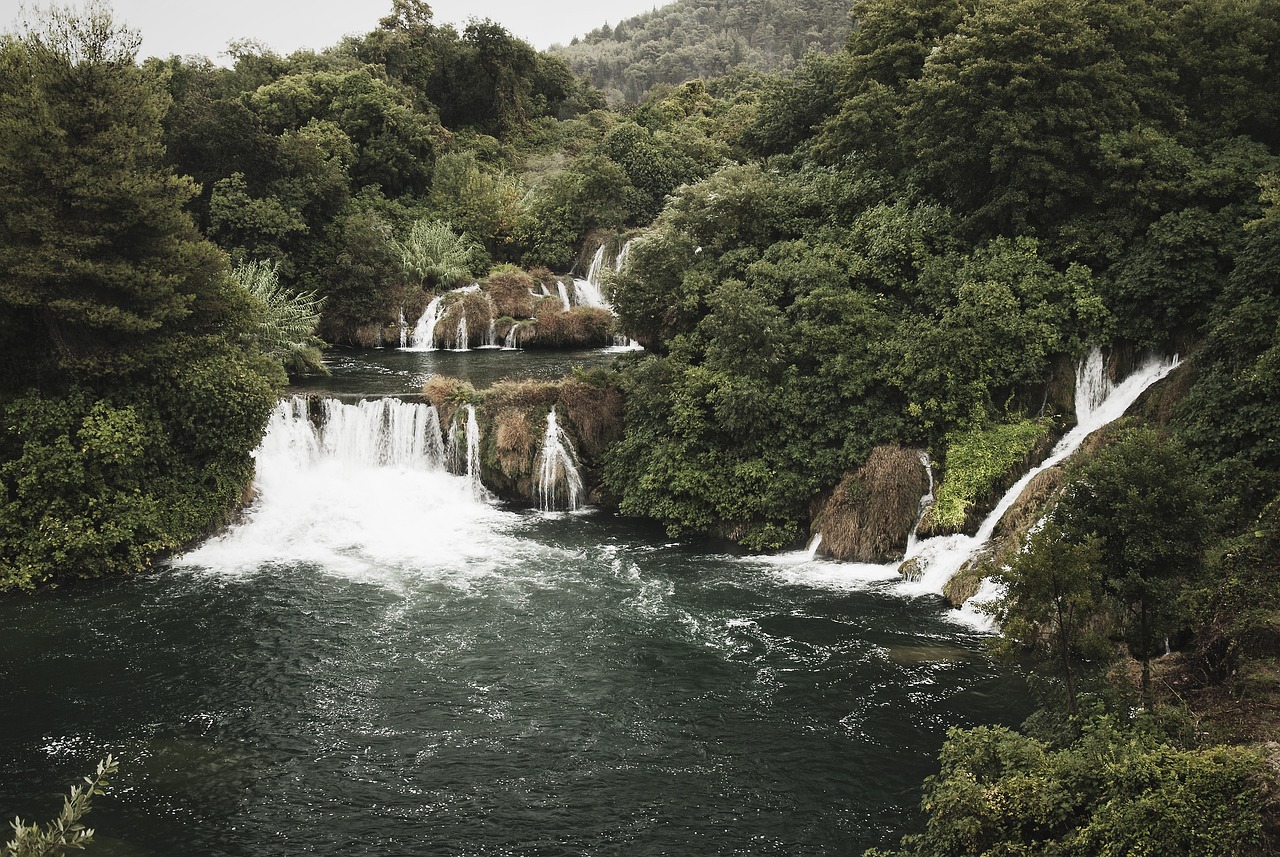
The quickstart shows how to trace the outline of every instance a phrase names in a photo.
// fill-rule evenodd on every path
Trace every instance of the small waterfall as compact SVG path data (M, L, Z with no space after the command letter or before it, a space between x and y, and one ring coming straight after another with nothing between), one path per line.
M909 533L905 552L907 556L911 556L918 540L917 533L919 526L935 501L934 490L935 486L930 457L926 451L920 451L919 460L926 473L928 481L927 493L921 497L918 507L918 514L914 525Z
M577 456L564 432L557 424L556 411L554 405L548 414L546 431L536 465L539 476L537 488L537 497L539 508L545 511L554 511L561 503L558 486L564 486L564 507L571 511L580 508L582 504L583 484L578 471Z
M410 347L416 350L430 351L435 350L435 328L441 317L441 306L444 296L440 295L433 298L427 306L417 323L410 338Z
M474 406L469 404L465 406L466 412L465 424L459 425L460 413L455 413L448 432L445 456L450 472L466 478L472 495L476 500L487 499L488 493L481 483L479 445L480 437L478 423Z
M456 332L454 346L454 351L469 351L468 345L469 335L465 313L460 316Z
M621 272L626 264L628 260L632 245L635 239L629 239L624 242L615 261L614 268L615 272Z
M574 278L574 294L577 305L594 307L607 309L613 311L612 305L603 297L601 275L603 270L607 243L602 243L595 253L591 262L585 279Z
M477 499L487 498L487 492L481 481L481 473L479 448L480 434L474 406L468 403L467 407L466 440L466 468L465 473L470 485L472 496Z
M589 283L598 285L600 281L600 273L603 267L605 253L607 242L601 244L595 253L591 262L589 265L586 279Z
M484 348L500 348L496 343L496 319L491 316L488 328L484 342L481 347Z
M1010 488L972 536L962 534L934 537L912 544L906 555L908 559L919 558L923 567L922 577L917 584L903 584L910 591L940 593L947 582L975 552L989 541L997 524L1033 478L1043 471L1062 462L1077 449L1090 434L1122 415L1146 389L1166 376L1181 364L1178 355L1165 359L1154 354L1122 382L1114 386L1102 384L1102 362L1100 352L1095 348L1077 367L1077 392L1086 391L1088 405L1079 411L1077 425L1060 440L1046 459L1027 473ZM1107 390L1104 398L1094 404L1095 391Z
M398 307L399 348L405 348L408 343L408 331L403 305Z
M817 557L818 551L822 542L822 534L819 532L814 534L806 549L807 561L814 561Z
M1095 410L1101 406L1112 393L1114 386L1107 376L1101 348L1095 344L1077 369L1076 376L1075 405L1077 420L1082 422L1088 420Z
M610 305L605 300L600 290L599 285L588 280L574 279L574 289L577 305L601 308L611 309Z
M514 322L507 333L502 347L506 350L518 350L518 334L519 324Z
M558 293L563 305L563 309L567 311L571 309L571 303L565 283L562 281L557 281L557 287Z

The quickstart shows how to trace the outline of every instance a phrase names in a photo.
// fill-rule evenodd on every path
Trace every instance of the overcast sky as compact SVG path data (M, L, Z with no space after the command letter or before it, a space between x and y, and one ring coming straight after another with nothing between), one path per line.
M336 44L347 34L369 32L391 8L390 0L137 0L111 0L116 19L140 30L144 38L140 57L200 54L218 61L230 40L255 38L282 55L301 48L320 49ZM469 18L490 18L541 50L556 42L565 43L607 22L611 24L665 4L664 0L438 0L430 3L436 24L455 23L460 29ZM11 30L20 8L48 6L47 1L0 0L0 29Z

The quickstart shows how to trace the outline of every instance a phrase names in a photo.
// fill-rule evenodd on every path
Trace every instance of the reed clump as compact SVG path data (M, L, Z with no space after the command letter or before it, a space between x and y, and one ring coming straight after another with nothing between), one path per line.
M928 477L923 468L918 451L895 446L874 447L862 467L844 477L814 517L813 530L822 535L821 551L843 561L881 562L901 557L908 537L918 518L920 499L928 490Z
M525 318L533 316L535 298L531 291L535 286L533 278L523 271L513 268L497 270L486 280L485 287L493 303L495 315L500 317Z

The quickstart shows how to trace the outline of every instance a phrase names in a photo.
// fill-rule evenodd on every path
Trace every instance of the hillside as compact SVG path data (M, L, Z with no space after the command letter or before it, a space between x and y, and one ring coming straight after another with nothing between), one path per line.
M740 66L766 72L793 68L808 51L832 52L842 46L850 33L849 3L845 0L800 0L794 3L781 3L776 0L749 0L739 3L727 3L722 0L679 0L661 8L621 21L611 27L608 23L565 46L553 46L550 52L564 58L577 75L586 75L593 84L605 92L611 104L638 103L654 85L682 83L691 79L722 75Z

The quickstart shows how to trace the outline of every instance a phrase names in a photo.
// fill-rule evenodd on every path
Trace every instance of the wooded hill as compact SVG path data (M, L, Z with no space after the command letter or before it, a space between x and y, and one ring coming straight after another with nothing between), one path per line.
M607 23L565 46L555 44L549 52L565 59L576 74L585 75L615 105L638 103L655 85L679 85L691 79L722 76L739 67L765 72L793 69L808 51L829 53L842 47L852 27L848 0L744 0L678 0L660 8L613 24Z

